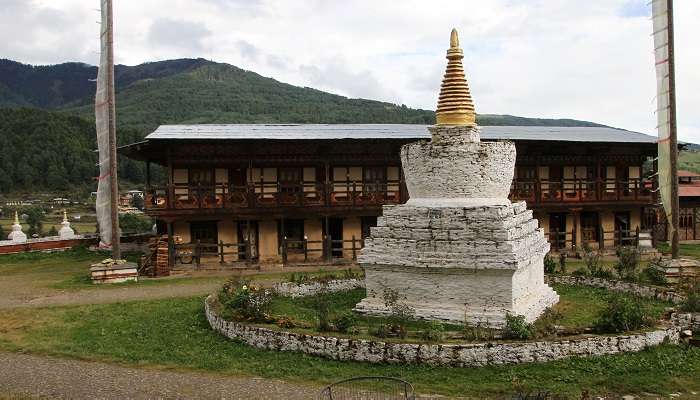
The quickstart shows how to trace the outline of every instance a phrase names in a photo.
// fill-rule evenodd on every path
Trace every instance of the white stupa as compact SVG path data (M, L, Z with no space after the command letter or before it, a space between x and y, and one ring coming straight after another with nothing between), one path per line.
M19 219L17 211L15 211L15 218L14 223L12 226L12 230L8 236L8 239L16 243L23 243L27 241L27 235L22 231L22 227L20 223L19 224Z
M67 239L74 239L76 236L74 230L70 227L70 223L68 220L66 211L64 209L64 215L62 223L61 222L62 227L59 231L59 235L60 239L64 240Z

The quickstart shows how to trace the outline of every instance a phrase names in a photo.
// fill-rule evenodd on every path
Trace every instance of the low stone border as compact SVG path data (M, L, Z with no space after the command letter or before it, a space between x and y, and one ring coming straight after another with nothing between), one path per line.
M695 313L672 313L671 320L674 325L681 327L681 329L689 329L695 332L700 332L700 311Z
M323 290L331 292L350 290L363 287L365 287L364 280L352 279L341 279L337 280L332 280L325 283L315 282L300 284L292 282L282 282L274 285L274 290L279 294L283 296L295 298L300 297L311 296L317 294Z
M552 283L570 285L578 285L602 288L612 291L635 294L642 297L655 299L663 301L668 301L678 305L686 299L683 296L671 290L616 280L611 280L600 278L583 276L561 275L545 275L545 282Z
M551 361L574 356L595 356L640 351L648 347L658 345L664 342L678 343L680 327L670 326L639 334L615 336L591 336L572 340L504 343L448 344L425 344L391 343L370 340L329 337L281 331L225 320L216 313L217 304L216 295L212 294L205 301L205 311L207 319L214 330L231 339L240 340L256 348L279 351L295 351L336 360L359 361L375 363L423 363L433 365L457 367L475 367L488 365Z

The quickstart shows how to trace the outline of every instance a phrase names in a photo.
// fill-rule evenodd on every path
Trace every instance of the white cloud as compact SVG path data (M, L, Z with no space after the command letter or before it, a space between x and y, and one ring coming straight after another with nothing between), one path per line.
M584 119L653 134L655 127L653 96L655 91L651 31L645 0L527 0L492 0L487 2L472 0L445 0L441 2L372 0L307 0L302 3L282 0L154 0L115 2L117 61L132 64L172 57L199 57L226 62L290 83L358 97L371 98L433 109L445 63L444 55L451 27L457 27L465 53L465 64L478 111L544 117L568 117ZM31 63L56 63L70 60L97 63L97 0L1 0L0 35L14 39L0 41L0 56ZM676 28L679 135L682 139L700 142L700 116L696 111L700 102L700 54L695 49L694 38L700 36L700 1L676 2Z

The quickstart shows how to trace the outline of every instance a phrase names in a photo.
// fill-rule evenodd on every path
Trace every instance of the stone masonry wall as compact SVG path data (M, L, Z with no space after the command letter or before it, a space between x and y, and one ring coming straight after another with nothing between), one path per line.
M574 356L586 357L640 351L648 347L658 345L666 341L677 344L679 340L679 327L671 326L644 333L618 336L592 336L575 339L547 342L489 343L467 344L424 344L390 343L378 341L320 336L281 331L223 320L216 312L217 307L215 295L210 295L205 301L205 314L212 328L226 337L242 341L256 348L277 351L295 351L336 360L357 361L376 363L421 363L439 366L462 367L476 367L489 365L552 361Z
M292 282L286 282L276 283L274 286L274 290L279 294L283 296L295 298L299 297L312 296L321 292L322 290L330 292L343 291L364 287L364 280L350 279L345 279L343 280L333 280L326 283L313 282L301 284L299 284Z

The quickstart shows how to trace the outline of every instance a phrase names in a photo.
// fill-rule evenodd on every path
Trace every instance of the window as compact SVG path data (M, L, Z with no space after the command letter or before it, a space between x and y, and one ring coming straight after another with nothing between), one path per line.
M191 242L195 243L198 241L202 243L217 243L218 239L218 230L216 221L203 221L201 222L191 222L190 225Z
M281 192L297 192L301 191L301 183L303 180L302 168L292 167L287 167L283 168L278 168L278 180L281 185L280 186Z
M385 191L386 183L387 180L386 169L385 167L365 167L363 170L363 185L365 192L381 192Z
M581 230L582 238L584 242L593 242L599 240L599 216L597 212L582 212L580 215Z
M278 223L278 231L280 234L280 244L286 237L287 243L287 249L303 249L304 231L304 219L285 219L284 221L280 220Z
M206 186L214 184L214 171L211 169L189 169L189 183L193 185L199 185Z

